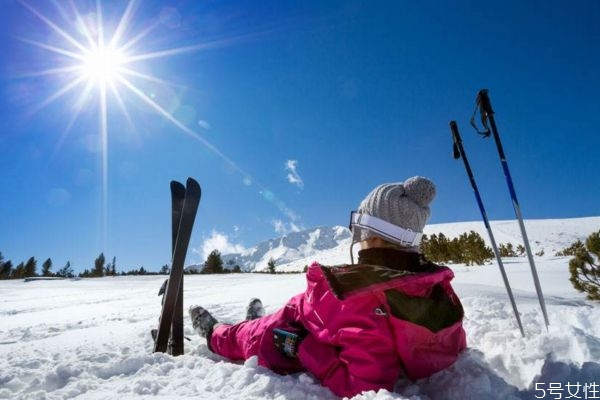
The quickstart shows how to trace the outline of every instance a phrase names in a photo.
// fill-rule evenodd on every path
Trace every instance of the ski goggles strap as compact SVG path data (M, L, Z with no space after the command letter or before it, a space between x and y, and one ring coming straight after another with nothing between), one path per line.
M423 233L410 230L390 223L384 220L365 214L363 214L353 211L350 217L350 229L352 232L352 227L356 226L360 228L367 229L387 239L401 244L407 246L418 246L422 240Z

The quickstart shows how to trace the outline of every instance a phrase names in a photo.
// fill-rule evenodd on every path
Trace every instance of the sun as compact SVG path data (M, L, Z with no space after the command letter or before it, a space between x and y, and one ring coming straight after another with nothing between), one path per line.
M72 99L69 122L59 141L59 146L79 118L89 106L99 107L90 114L98 118L99 152L101 156L102 194L102 207L104 243L107 243L108 211L109 115L119 110L129 124L131 131L135 130L133 118L127 104L144 105L169 122L181 132L196 140L227 163L230 167L244 176L244 181L259 185L230 158L191 127L183 123L145 89L148 84L182 88L182 83L176 83L154 76L146 63L151 61L189 53L227 46L243 41L258 34L229 37L177 47L169 47L144 52L145 39L160 27L160 20L146 24L134 24L136 11L140 6L141 0L126 0L122 2L106 2L94 0L96 7L83 15L77 8L79 1L51 1L57 16L52 18L24 0L17 1L48 28L48 37L38 40L21 36L21 41L50 53L54 61L50 67L25 74L24 77L39 77L56 80L59 86L34 108L36 112L61 99ZM121 15L108 21L104 21L102 4L120 3L125 6ZM279 208L287 213L287 208L282 204L278 204ZM141 29L134 31L133 25Z
M121 78L124 70L123 69L126 63L126 56L118 49L101 46L95 49L90 50L83 54L80 70L81 76L89 82L99 85L113 84Z

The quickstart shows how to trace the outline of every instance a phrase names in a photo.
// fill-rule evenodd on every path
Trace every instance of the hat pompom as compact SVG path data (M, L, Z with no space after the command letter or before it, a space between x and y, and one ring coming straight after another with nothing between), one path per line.
M423 207L427 207L432 202L436 195L436 188L433 182L425 177L416 176L406 180L403 184L405 195L420 206Z

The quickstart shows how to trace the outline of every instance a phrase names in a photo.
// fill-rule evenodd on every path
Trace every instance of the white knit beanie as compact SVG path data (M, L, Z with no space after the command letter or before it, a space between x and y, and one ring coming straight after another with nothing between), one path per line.
M423 177L417 176L408 179L402 183L394 183L382 184L369 193L359 206L358 213L365 214L378 218L405 229L409 229L421 234L431 214L429 205L436 195L436 188L432 181ZM378 235L367 229L355 227L353 231L353 242L362 241Z

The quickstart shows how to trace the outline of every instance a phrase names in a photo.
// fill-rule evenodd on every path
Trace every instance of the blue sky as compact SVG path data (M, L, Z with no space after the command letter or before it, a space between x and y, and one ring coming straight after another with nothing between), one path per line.
M600 79L600 4L596 1L499 2L321 1L102 1L103 30L108 43L129 3L131 13L119 43L134 42L124 51L127 57L145 55L120 66L138 74L119 73L125 81L115 78L116 93L107 85L105 115L101 107L101 87L80 69L58 70L81 62L72 58L88 46L84 26L96 42L98 9L93 1L74 1L82 23L76 25L75 10L64 2L0 0L3 11L0 17L0 189L0 252L15 265L34 255L40 264L49 256L57 269L69 261L77 271L90 267L100 252L117 259L117 269L147 268L153 271L170 261L169 180L195 177L204 188L187 262L203 262L203 252L211 248L241 249L291 230L324 225L347 225L349 213L375 185L422 174L437 182L438 193L430 223L478 220L480 216L461 161L453 161L449 121L456 119L491 220L515 217L493 141L481 139L468 125L477 91L488 87L524 218L557 218L599 215Z

